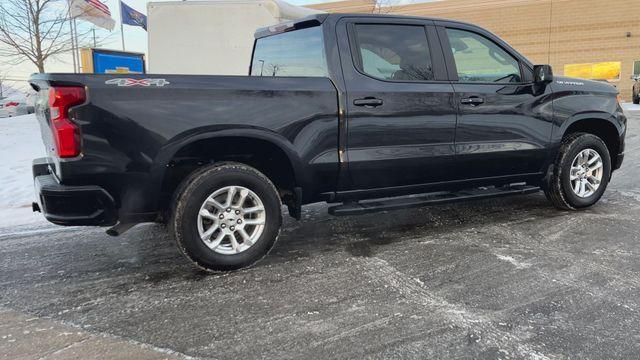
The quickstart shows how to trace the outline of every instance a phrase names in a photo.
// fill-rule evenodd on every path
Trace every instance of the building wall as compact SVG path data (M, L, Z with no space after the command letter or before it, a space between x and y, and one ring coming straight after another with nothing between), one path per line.
M640 60L640 0L447 0L378 9L374 8L372 0L350 0L339 2L311 5L310 7L331 12L360 13L384 13L452 19L473 23L492 31L506 41L536 64L551 64L556 74L563 75L565 64L573 64L599 62L621 62L620 81L611 81L617 87L625 100L630 101L634 60Z

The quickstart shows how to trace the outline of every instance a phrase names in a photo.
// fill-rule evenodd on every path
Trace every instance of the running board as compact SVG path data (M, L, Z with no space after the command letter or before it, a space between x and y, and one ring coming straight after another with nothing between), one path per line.
M400 209L420 207L428 205L433 205L473 200L499 197L515 195L523 195L538 192L541 188L534 186L517 185L497 188L482 188L453 192L441 192L375 200L366 200L358 202L349 202L341 205L333 206L328 209L329 214L336 216L356 215L361 214Z

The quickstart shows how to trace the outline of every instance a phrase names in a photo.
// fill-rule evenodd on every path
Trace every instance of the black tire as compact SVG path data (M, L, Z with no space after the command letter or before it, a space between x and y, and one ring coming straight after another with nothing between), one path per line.
M640 104L640 96L634 96L632 100L633 104Z
M199 169L186 178L178 188L174 196L173 202L174 206L169 221L169 230L182 253L197 266L208 271L225 271L234 270L250 266L265 256L271 249L275 243L279 234L282 222L281 201L275 186L268 178L257 170L247 165L236 163L221 163ZM228 186L241 186L254 192L263 203L266 217L263 231L259 237L247 250L234 254L221 254L208 247L200 237L198 229L198 216L201 206L209 196L217 190Z
M544 187L544 191L546 196L555 207L564 210L574 210L586 208L593 205L599 200L606 189L611 175L611 159L610 154L606 145L600 138L592 134L584 133L574 133L564 139L553 167L553 171L548 182ZM592 149L596 151L601 158L603 165L603 172L600 185L594 193L587 197L579 197L574 191L571 186L570 171L572 163L578 154L585 149Z

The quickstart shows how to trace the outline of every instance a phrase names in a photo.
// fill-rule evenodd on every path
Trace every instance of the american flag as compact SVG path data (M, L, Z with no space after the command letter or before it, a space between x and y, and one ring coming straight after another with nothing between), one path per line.
M99 0L67 0L69 4L70 14L73 17L82 20L88 21L99 27L106 29L111 30L115 27L115 20L111 17L111 13L107 5L106 5Z
M98 0L85 0L85 2L109 16L111 16L110 10L109 10L108 6L102 3Z

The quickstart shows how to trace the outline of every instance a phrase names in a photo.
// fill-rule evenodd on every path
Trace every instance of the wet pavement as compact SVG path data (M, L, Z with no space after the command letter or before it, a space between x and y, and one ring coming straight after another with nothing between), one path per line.
M121 344L155 352L155 357L240 358L478 358L482 359L637 358L640 353L640 205L639 112L629 113L626 158L599 204L582 212L558 212L539 194L339 218L328 216L325 204L305 208L302 221L287 219L281 237L270 255L251 269L213 276L198 271L185 260L160 225L140 225L118 238L108 237L101 228L57 228L0 235L0 357L14 358L16 354L29 358L47 357L73 344L36 343L14 318L29 317L50 323L51 328L70 327L85 335L112 341L99 346L114 348ZM80 353L93 358L97 353Z

